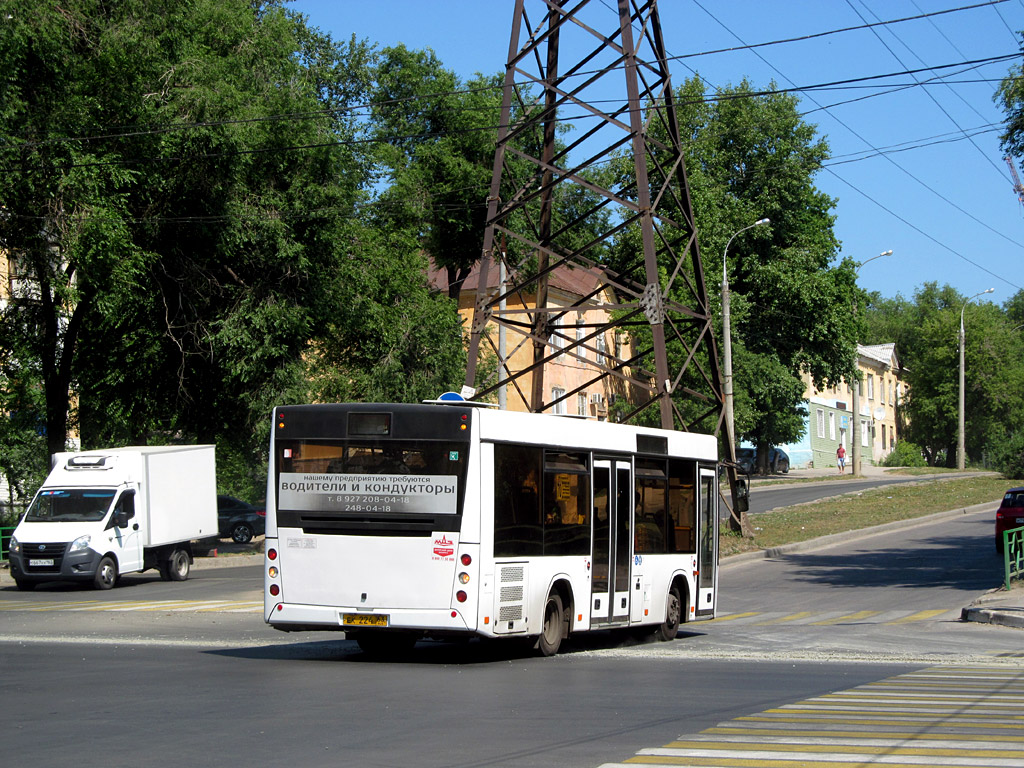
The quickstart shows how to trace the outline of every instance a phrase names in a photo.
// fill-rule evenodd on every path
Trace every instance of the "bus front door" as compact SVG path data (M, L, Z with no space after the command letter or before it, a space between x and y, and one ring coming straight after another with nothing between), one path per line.
M700 533L698 566L699 570L698 597L696 608L696 618L714 618L716 605L717 567L718 561L718 491L715 471L701 466L700 473L699 529Z
M593 479L593 568L591 610L591 624L596 625L629 624L629 584L632 534L633 498L632 464L627 460L611 458L598 458L594 460Z

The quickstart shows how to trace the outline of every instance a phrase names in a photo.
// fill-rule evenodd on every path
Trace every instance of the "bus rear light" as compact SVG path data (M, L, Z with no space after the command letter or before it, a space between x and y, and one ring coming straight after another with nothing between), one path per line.
M272 584L269 588L270 595L277 597L280 593L280 586L276 584Z
M463 566L469 566L472 562L472 557L467 553L461 554L461 562Z
M456 593L456 598L458 602L463 603L467 601L468 597L467 593L461 590Z
M271 566L268 570L268 574L270 578L277 578L279 572L276 566Z
M267 551L267 555L268 559L272 561L277 559L278 554L275 549L272 548Z
M463 572L459 574L459 580L462 584L466 584L470 581L470 577L468 573Z

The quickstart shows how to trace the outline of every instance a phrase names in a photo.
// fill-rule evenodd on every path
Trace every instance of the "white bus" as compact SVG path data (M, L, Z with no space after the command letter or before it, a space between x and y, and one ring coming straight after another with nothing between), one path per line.
M539 653L552 656L570 633L632 627L666 640L675 638L681 622L715 617L717 572L717 440L711 436L598 422L568 417L500 411L460 402L428 404L335 404L285 406L274 409L267 491L265 621L283 631L342 630L368 652L395 652L425 637L532 638Z

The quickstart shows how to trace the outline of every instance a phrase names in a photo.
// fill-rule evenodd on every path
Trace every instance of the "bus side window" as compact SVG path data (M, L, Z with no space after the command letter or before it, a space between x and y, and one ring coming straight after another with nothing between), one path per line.
M494 553L496 557L517 557L543 554L543 528L541 514L539 487L542 454L541 449L526 446L494 444Z
M588 457L583 454L549 452L546 457L544 490L545 520L543 551L545 555L585 555L590 553L590 478Z
M668 551L675 553L696 553L696 539L694 533L696 525L696 496L695 492L696 472L696 462L689 460L671 459L669 463L669 507L668 522L669 528Z
M666 552L668 523L666 506L667 498L666 460L638 459L636 463L636 492L634 538L634 552L638 554L654 554Z

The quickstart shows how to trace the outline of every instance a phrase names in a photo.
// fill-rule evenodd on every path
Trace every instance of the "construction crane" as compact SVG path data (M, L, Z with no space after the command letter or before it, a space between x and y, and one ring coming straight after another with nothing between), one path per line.
M1018 201L1024 206L1024 186L1022 184L1015 166L1010 155L1005 155L1004 160L1009 168L1013 182L1013 188L1018 197Z

